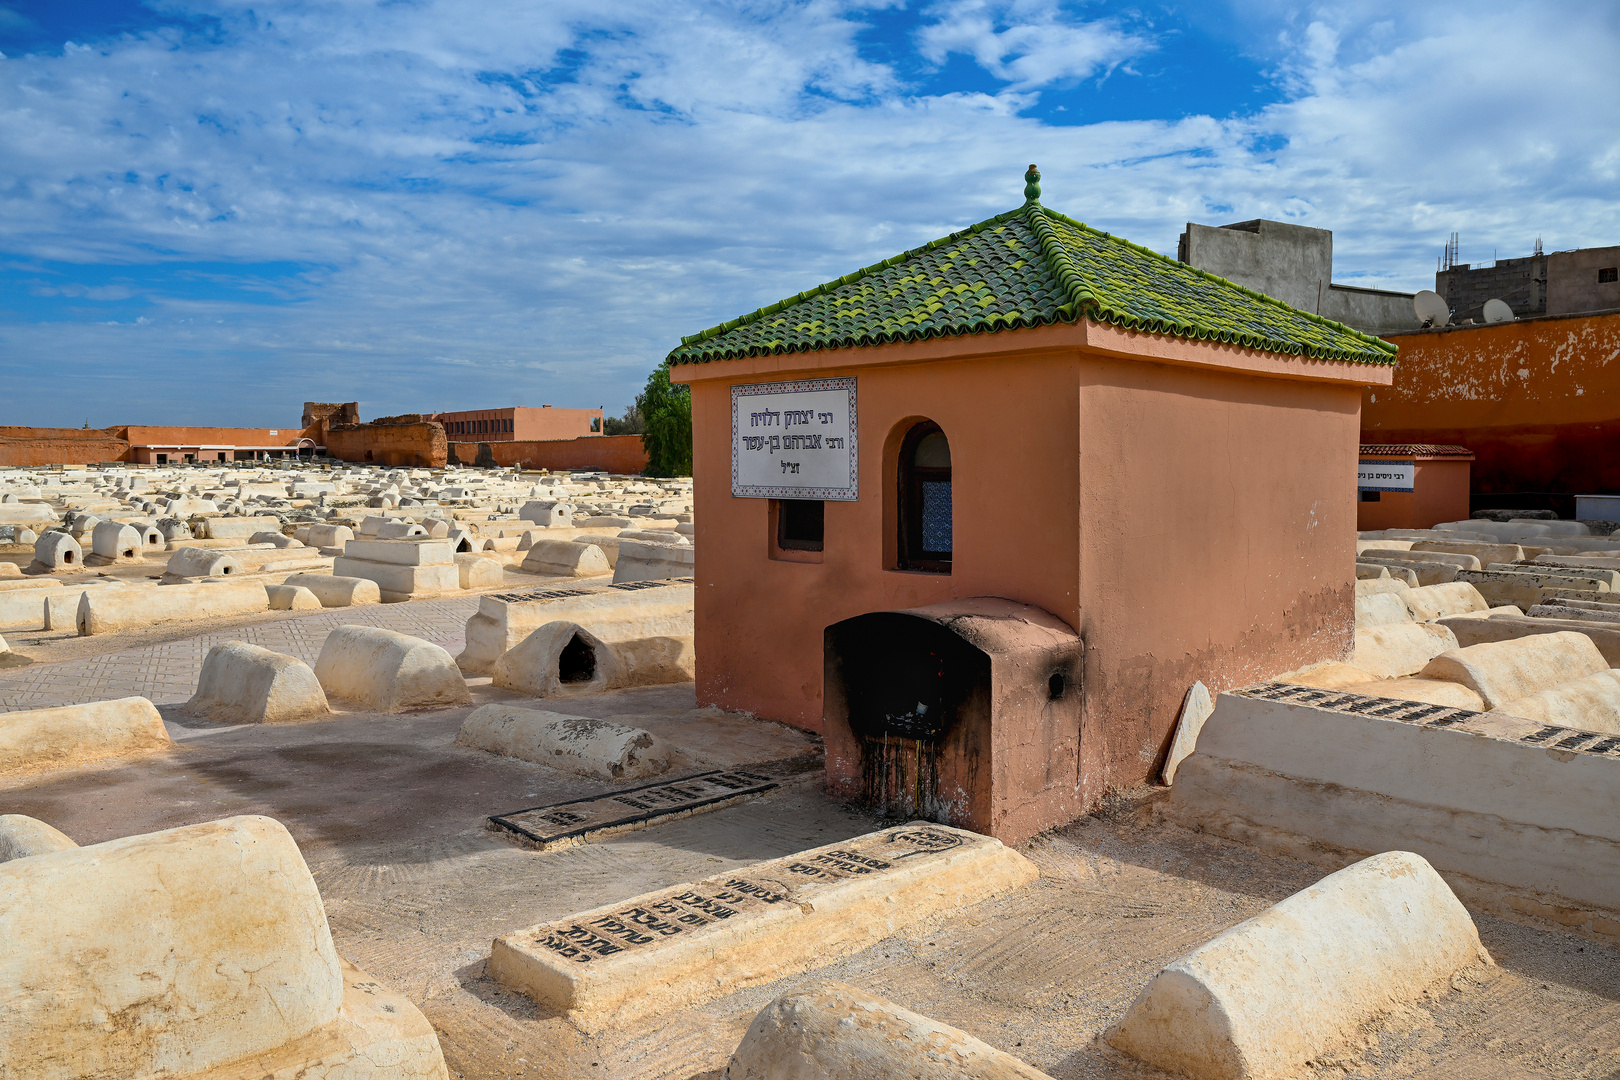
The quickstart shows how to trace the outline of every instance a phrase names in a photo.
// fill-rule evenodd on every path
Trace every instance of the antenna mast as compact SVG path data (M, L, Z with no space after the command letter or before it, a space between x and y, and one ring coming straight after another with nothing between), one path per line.
M1454 231L1445 246L1440 271L1446 271L1451 269L1457 264L1459 248L1458 233Z

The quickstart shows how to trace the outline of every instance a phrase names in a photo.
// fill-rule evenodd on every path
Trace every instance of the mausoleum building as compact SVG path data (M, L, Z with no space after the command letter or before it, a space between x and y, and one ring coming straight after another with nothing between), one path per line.
M685 339L668 357L672 380L692 387L699 700L824 732L834 789L1013 840L1076 817L1108 790L1155 774L1190 684L1222 690L1347 653L1352 644L1356 474L1362 387L1389 385L1396 347L1047 210L1032 166L1024 206Z

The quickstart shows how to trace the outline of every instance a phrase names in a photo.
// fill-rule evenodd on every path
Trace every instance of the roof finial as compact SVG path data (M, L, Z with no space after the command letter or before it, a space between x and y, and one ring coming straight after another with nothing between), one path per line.
M1041 175L1037 166L1032 163L1025 174L1024 178L1026 182L1024 193L1026 199L1025 206L1038 204L1041 193L1040 181Z

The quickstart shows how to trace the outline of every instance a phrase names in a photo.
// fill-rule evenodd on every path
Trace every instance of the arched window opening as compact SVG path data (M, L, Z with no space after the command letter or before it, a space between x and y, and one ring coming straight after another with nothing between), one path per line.
M902 569L950 573L953 549L951 452L948 439L938 425L932 422L916 424L907 434L899 458L899 560Z

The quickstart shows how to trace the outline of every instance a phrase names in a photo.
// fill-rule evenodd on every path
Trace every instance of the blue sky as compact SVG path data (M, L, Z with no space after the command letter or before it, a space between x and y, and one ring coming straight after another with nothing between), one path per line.
M731 4L635 0L0 0L0 424L210 423L284 427L306 400L360 400L363 416L508 404L623 407L678 338L1019 204L1024 165L1041 163L1046 204L1169 254L1183 225L1268 217L1334 229L1337 281L1410 289L1429 286L1444 237L1460 231L1464 262L1527 254L1538 235L1549 250L1620 242L1613 224L1620 160L1620 5L1581 3L1085 3L1062 0L734 0Z

